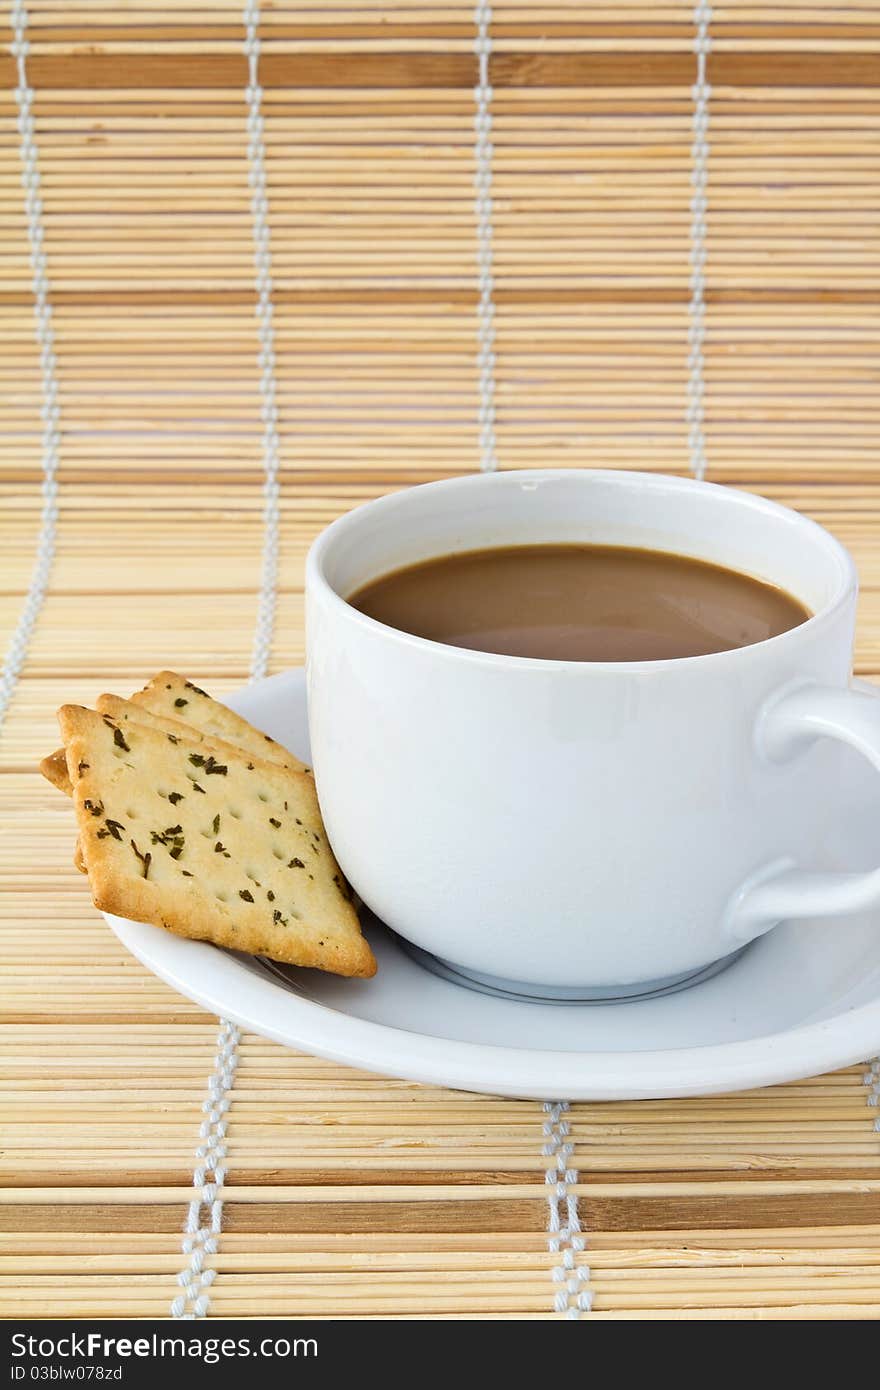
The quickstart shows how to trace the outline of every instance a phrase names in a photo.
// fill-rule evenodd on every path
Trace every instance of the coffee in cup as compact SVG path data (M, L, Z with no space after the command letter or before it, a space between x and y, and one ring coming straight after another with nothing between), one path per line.
M353 608L390 627L451 646L504 655L571 661L643 661L710 654L766 640L802 623L811 615L803 603L779 586L707 561L663 551L608 545L563 543L497 547L442 555L380 576L347 597Z

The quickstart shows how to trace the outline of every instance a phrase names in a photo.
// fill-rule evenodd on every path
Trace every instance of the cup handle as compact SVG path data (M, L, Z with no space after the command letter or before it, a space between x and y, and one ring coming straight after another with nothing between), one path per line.
M737 893L728 908L726 926L732 942L748 942L784 919L801 919L850 913L880 904L880 867L867 872L816 872L794 868L789 859L765 867ZM864 689L838 688L809 683L776 697L761 710L756 731L759 751L772 762L783 762L795 756L818 738L835 738L858 750L880 772L880 698Z

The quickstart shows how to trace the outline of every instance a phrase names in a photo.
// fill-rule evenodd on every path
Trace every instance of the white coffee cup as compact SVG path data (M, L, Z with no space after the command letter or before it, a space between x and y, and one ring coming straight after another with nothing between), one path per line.
M550 998L616 997L673 987L719 964L781 920L846 913L880 902L880 871L835 874L813 868L823 821L834 814L835 770L842 760L830 740L853 745L880 769L880 701L849 687L857 589L855 566L838 541L810 520L757 496L691 480L618 471L553 470L472 476L416 487L361 506L332 524L313 545L307 564L308 698L313 764L328 835L345 874L372 910L406 940L480 985ZM780 585L805 603L814 617L770 640L715 654L646 662L572 662L486 654L440 644L390 628L356 611L345 598L381 574L434 556L486 547L551 542L588 542L660 549L715 562Z

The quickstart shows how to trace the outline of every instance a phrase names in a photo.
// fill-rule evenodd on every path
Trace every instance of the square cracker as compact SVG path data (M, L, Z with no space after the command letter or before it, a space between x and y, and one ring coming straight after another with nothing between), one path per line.
M233 750L219 762L204 741L132 721L124 725L108 715L67 705L59 711L82 848L96 906L133 920L157 924L181 935L299 965L312 966L343 975L371 976L377 967L350 900L350 892L327 842L312 777Z
M221 741L224 748L230 743L292 770L305 771L305 765L284 747L255 728L245 720L200 691L197 710L202 722L191 726L185 712L190 704L196 705L194 693L198 689L169 671L156 677L151 684L129 701L112 694L101 694L96 703L99 711L121 721L135 719L161 727L168 725L173 733L182 724L189 725L191 736L212 739L212 744ZM65 750L61 748L42 760L38 768L50 783L66 794L71 795L71 784L67 769ZM159 682L159 694L147 704L143 700L155 682ZM230 730L226 735L215 733L214 729L224 725ZM159 705L173 710L173 715L159 713ZM183 690L187 696L174 694L175 690ZM183 707L177 708L177 700L184 700ZM163 678L173 676L173 683L166 682Z
M157 715L183 720L204 734L236 744L259 758L282 762L299 770L306 770L304 765L268 735L257 729L242 717L175 672L165 670L159 673L141 690L131 697L133 702Z

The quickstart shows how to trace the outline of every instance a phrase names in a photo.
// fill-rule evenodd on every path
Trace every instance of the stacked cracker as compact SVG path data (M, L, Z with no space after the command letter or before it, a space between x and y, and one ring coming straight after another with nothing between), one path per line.
M297 965L311 966L348 976L371 976L377 967L352 905L350 892L326 839L312 776L292 754L181 676L164 670L130 700L103 694L95 710L66 705L58 712L64 747L41 762L43 775L73 798L79 831L76 861L89 878L96 907L124 917L159 925L178 934Z

